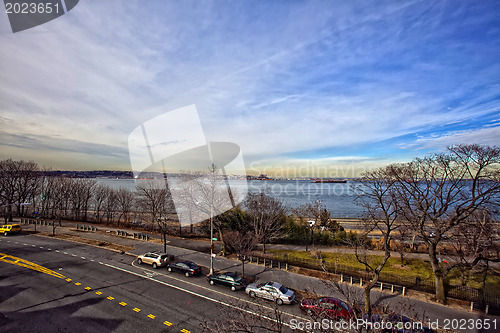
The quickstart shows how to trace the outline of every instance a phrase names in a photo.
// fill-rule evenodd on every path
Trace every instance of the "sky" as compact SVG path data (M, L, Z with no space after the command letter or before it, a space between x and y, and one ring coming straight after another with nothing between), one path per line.
M448 146L463 143L498 145L500 136L500 1L250 1L84 0L63 16L42 25L13 34L4 11L0 16L0 159L33 160L43 167L64 170L132 170L128 137L142 125L164 113L195 105L205 142L229 142L238 145L248 173L288 177L354 177L364 171L391 163L408 161L415 157L442 151ZM179 125L174 133L185 130Z

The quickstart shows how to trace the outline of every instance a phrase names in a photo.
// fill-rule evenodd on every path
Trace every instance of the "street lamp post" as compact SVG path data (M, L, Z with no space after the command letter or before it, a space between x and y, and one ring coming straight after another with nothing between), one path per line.
M213 221L212 212L212 208L211 206L210 217L210 234L211 240L210 263L210 275L213 275L214 271L213 263L214 253L213 232Z

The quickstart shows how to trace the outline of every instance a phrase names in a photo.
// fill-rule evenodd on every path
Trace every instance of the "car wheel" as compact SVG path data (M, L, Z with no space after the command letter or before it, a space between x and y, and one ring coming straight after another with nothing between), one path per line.
M137 260L138 264L142 264L142 260L140 259Z
M250 290L249 295L251 298L255 298L256 296L255 292L251 291Z
M210 285L214 285L214 281L212 280L209 281Z
M169 267L166 269L170 272L172 272L172 268L170 267Z
M283 304L283 300L279 298L277 299L276 300L276 304L278 305L282 305Z
M187 271L185 274L186 277L189 277L190 275Z
M156 263L154 262L152 265L153 268L156 269L158 267Z
M234 291L236 291L236 287L235 286L231 286L231 290Z

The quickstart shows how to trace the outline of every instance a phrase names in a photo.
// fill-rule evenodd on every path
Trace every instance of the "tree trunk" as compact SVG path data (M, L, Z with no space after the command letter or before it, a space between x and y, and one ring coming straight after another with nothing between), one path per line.
M166 253L166 243L167 245L166 238L166 233L165 231L161 234L163 234L163 245L164 251L162 252Z
M245 265L244 258L243 256L241 260L242 264L242 277L246 276L245 275Z
M364 288L365 304L365 314L371 315L371 290L374 286L376 283L378 279L377 277L373 277L375 278L367 284Z
M444 282L444 277L439 274L434 273L435 275L436 295L435 293L436 298L436 302L437 301L441 303L445 303L446 299L445 293Z
M439 261L437 257L437 244L435 244L430 242L426 245L428 245L429 251L429 257L433 271L435 279L435 293L436 301L441 303L445 303L446 299L444 284L444 277L442 269L440 266Z

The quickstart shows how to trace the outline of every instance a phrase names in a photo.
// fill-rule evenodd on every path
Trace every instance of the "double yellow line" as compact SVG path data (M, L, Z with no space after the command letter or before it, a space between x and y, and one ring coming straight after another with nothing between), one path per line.
M58 278L64 279L67 278L63 275L59 273L29 261L16 257L2 253L0 253L0 261L1 261L30 269L44 273Z

